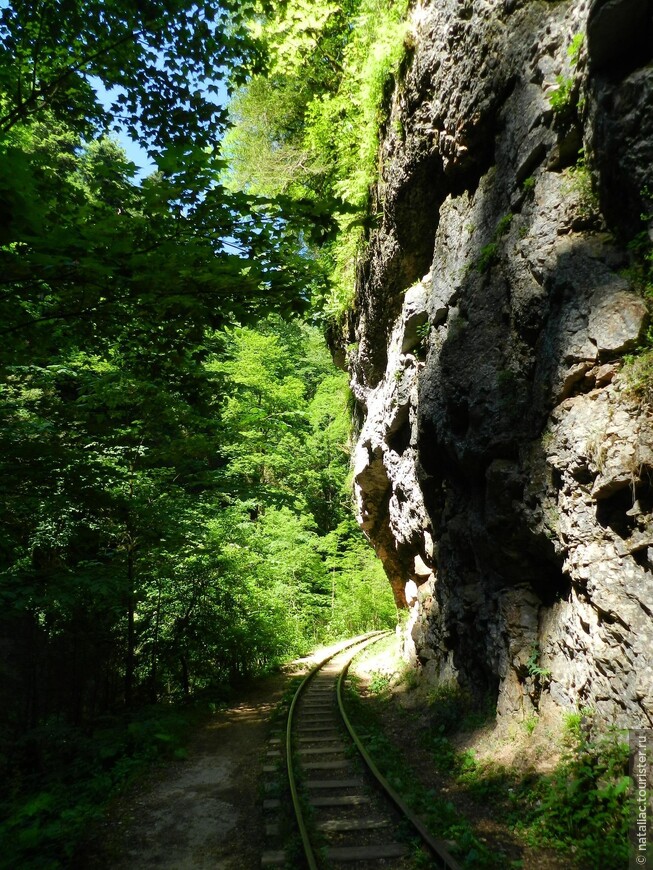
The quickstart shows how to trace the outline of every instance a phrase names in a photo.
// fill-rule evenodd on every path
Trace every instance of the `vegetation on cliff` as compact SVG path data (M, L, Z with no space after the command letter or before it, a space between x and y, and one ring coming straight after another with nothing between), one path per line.
M265 60L264 69L238 88L229 106L233 124L225 137L224 154L229 162L224 181L230 188L270 196L282 194L296 207L308 204L331 217L330 231L311 252L327 277L329 286L324 312L327 317L339 317L352 302L357 255L364 241L371 187L377 177L379 137L386 114L384 109L411 38L406 20L407 0L349 0L342 4L289 0L250 25L250 33L259 40Z

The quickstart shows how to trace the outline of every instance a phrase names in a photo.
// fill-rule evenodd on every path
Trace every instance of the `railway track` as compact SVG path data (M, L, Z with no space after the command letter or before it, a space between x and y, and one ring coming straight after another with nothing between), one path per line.
M387 636L389 632L376 632L357 639L316 665L302 681L291 702L285 732L285 762L290 794L301 841L302 857L289 859L284 850L267 852L263 857L263 866L283 866L297 870L304 865L311 870L331 870L386 867L407 870L415 866L415 836L419 837L423 849L430 853L430 867L446 870L460 870L459 864L449 854L444 844L434 839L379 772L349 720L343 700L343 686L349 666L354 657L366 647ZM281 758L282 738L277 738L280 748L269 753Z

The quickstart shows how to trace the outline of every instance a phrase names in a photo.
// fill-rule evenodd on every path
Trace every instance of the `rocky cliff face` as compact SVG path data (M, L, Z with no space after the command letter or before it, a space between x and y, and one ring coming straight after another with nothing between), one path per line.
M645 301L630 280L628 240L643 229L641 214L651 211L653 181L653 3L642 0L555 2L512 0L436 0L413 11L413 44L405 76L395 92L383 145L376 209L383 215L359 274L356 305L342 339L363 420L355 456L355 486L361 523L383 561L398 602L410 605L409 638L425 680L455 680L477 693L496 693L499 722L551 707L592 706L605 722L653 725L653 414L629 388L622 357L637 347L649 326Z

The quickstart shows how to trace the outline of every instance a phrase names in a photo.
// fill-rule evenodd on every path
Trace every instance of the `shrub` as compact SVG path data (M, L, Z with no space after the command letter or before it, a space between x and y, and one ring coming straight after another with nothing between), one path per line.
M574 89L574 78L561 74L556 77L556 89L550 94L549 99L551 107L556 114L564 114L571 108ZM584 43L584 34L578 33L573 38L567 50L567 53L572 69L578 65Z
M542 668L539 663L540 657L540 649L539 644L536 643L531 646L530 655L526 665L528 672L530 676L546 679L552 675L550 669Z
M653 406L653 347L649 347L638 354L631 354L625 357L625 364L624 373L626 384L626 389L631 393L638 396L648 404ZM647 343L653 344L653 330L648 331Z
M496 259L498 250L498 246L496 242L491 242L481 248L481 250L474 264L474 268L481 274L487 272Z
M556 114L563 114L570 108L574 84L574 80L570 77L565 76L561 74L556 77L556 89L549 95L549 100L551 107Z
M579 863L598 868L612 868L626 865L628 860L628 834L630 811L628 792L630 780L627 774L628 764L628 746L623 743L618 732L611 730L594 740L590 739L588 710L568 717L566 728L568 748L554 773L540 781L529 797L533 805L533 821L530 831L531 839L535 842L573 851Z
M565 171L565 183L562 190L565 195L573 195L577 200L578 215L585 220L589 220L597 216L599 209L598 198L593 186L592 178L583 149L581 149L575 166L571 167Z
M372 672L370 681L368 687L369 694L380 695L387 691L391 682L392 675L379 671Z
M52 719L27 733L16 746L7 780L13 782L13 791L0 805L3 820L0 824L0 838L3 848L0 866L19 867L23 870L49 870L71 866L78 848L88 834L89 826L101 818L107 801L149 763L160 757L185 757L183 741L195 713L170 707L144 709L128 724L118 719L111 719L91 737L58 719Z

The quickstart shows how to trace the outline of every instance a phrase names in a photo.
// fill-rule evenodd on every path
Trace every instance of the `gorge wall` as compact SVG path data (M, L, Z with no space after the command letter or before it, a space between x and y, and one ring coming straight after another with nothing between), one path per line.
M642 0L555 2L520 0L435 0L413 10L407 65L390 101L374 210L380 216L359 271L355 307L345 325L340 352L349 369L362 423L355 454L355 488L360 522L381 557L399 603L409 605L408 641L425 680L456 681L476 694L495 694L499 723L550 708L592 707L605 723L653 725L653 414L630 388L622 357L642 342L649 324L646 303L632 280L630 240L644 229L653 240L653 222L642 225L642 215L653 211L653 145L653 3Z

